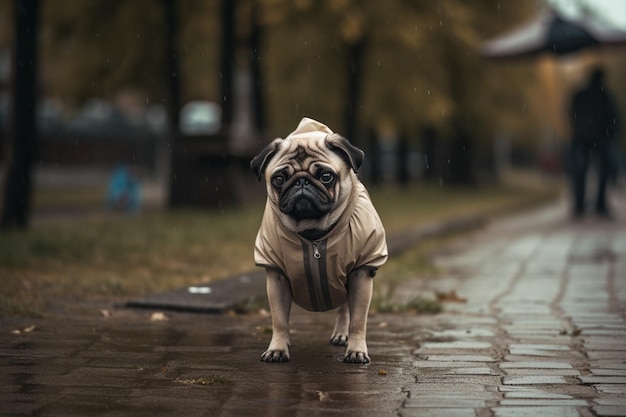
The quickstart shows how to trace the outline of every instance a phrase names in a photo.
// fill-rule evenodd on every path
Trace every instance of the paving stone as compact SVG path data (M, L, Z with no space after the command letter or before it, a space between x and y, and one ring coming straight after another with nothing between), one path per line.
M626 337L620 336L591 335L585 334L583 329L582 336L586 344L599 344L616 345L617 347L621 347L625 349L624 345L626 342Z
M550 357L557 357L561 355L559 352L555 351L524 348L516 347L509 347L509 351L511 355L529 356Z
M487 401L497 401L501 398L498 392L485 390L479 391L474 390L470 391L451 389L453 387L447 386L446 388L439 390L428 390L420 391L410 390L410 398L415 399L422 398L420 399L429 398L438 400L453 399L475 399Z
M626 376L596 376L593 375L589 376L584 376L578 377L582 382L586 384L626 384Z
M562 361L573 362L587 359L585 353L580 351L578 349L565 352L553 351L551 352L557 352L560 354L556 357L548 356L544 357L538 356L512 355L506 355L505 360L513 362L523 361L521 362L530 361Z
M614 359L625 360L625 353L622 351L593 351L589 350L591 351L587 351L587 356L588 354L589 359L593 360Z
M601 405L626 406L626 398L624 397L606 397L602 398L596 398L593 400L596 404Z
M621 405L615 406L611 406L605 405L607 406L597 406L593 407L593 411L594 410L597 416L604 417L604 416L609 417L609 416L613 417L622 417L626 416L626 406Z
M533 327L546 328L557 327L561 325L561 320L557 318L551 312L543 315L538 315L526 316L522 314L510 318L510 324L516 326Z
M611 370L611 369L616 370L622 370L626 369L626 363L618 362L614 359L596 359L594 360L590 360L589 363L592 368L599 368Z
M458 368L454 368L448 371L451 375L500 375L488 367L484 366L482 367L478 367Z
M501 315L504 316L509 316L509 315L514 317L520 314L530 315L531 314L538 316L539 315L547 315L551 313L551 309L550 306L542 304L518 304L516 305L503 305L499 306L501 310Z
M558 330L559 334L552 334L548 336L543 336L539 335L529 336L517 339L515 339L519 341L519 344L530 344L551 345L549 344L558 345L564 345L568 346L572 344L573 340L571 335L564 334L560 333L564 330L562 325ZM578 342L578 339L575 340Z
M548 399L505 399L500 401L500 406L587 406L588 404L586 400L580 399L560 399L550 398Z
M476 417L476 414L473 408L456 408L458 409L450 408L445 409L439 408L413 408L411 409L404 409L400 410L400 416L403 417Z
M591 371L592 376L615 376L626 377L626 369L612 369L596 368L592 368Z
M516 406L504 407L493 407L494 417L573 417L580 417L579 413L575 407L549 407L544 406L540 407L534 407L528 406L524 407Z
M482 315L490 313L489 312L488 304L492 298L487 298L484 302L481 302L477 304L471 303L462 304L458 303L453 305L449 305L445 306L446 311L457 314L462 315L462 314L469 315ZM472 297L472 295L464 293L464 297L468 298ZM477 302L476 298L473 299Z
M534 328L522 327L504 326L504 330L510 335L514 337L522 338L527 337L535 337L558 336L560 331L562 330L562 327L546 328Z
M534 375L539 376L580 376L581 374L579 370L573 369L548 369L526 368L514 368L510 369L507 369L503 371L505 375L514 375L523 376L525 375L530 376Z
M626 339L624 340L602 341L595 341L585 342L585 348L590 351L618 351L623 353L624 357L626 357Z
M466 393L474 395L483 395L487 390L485 385L478 384L467 381L463 383L457 383L457 381L453 381L447 378L440 381L427 384L421 384L413 385L410 390L412 395L445 395L451 393L456 393L457 395L461 393L466 394Z
M581 322L573 320L577 327L583 329L583 334L586 329L592 330L593 329L599 329L620 330L624 330L626 327L623 323L591 323Z
M527 385L501 385L497 387L498 391L501 393L526 392L534 392L539 391L548 393L568 396L567 398L590 398L597 397L597 392L594 386L578 384L573 385L571 384L558 384L556 385L541 385L537 386Z
M485 407L485 402L484 400L468 398L452 398L435 399L431 398L409 398L404 404L404 408L474 408Z
M424 359L430 361L456 362L494 362L498 360L490 356L480 355L425 355Z
M494 335L493 331L489 329L481 328L469 328L467 329L449 329L439 332L433 332L433 337L447 337L458 338L481 337L493 337Z
M498 365L502 369L524 368L539 369L572 369L572 365L568 363L564 362L548 361L519 361L515 362L503 362Z
M491 316L487 316L483 315L479 316L461 316L454 314L448 314L444 313L437 316L440 320L450 323L454 323L454 327L465 328L470 328L475 326L496 325L498 324L498 320Z
M457 349L464 350L466 349L471 350L475 350L488 349L492 347L491 343L487 342L477 341L452 341L450 342L426 342L421 345L420 348L415 351L414 350L414 354L419 354L431 350L440 350Z
M601 324L614 323L623 323L623 319L620 315L612 313L591 313L587 312L583 314L575 312L569 315L573 321L584 323L597 323Z
M592 329L587 329L583 330L585 335L597 335L618 336L626 336L626 329L622 328L594 328Z
M510 349L521 348L532 349L543 350L566 351L570 350L569 346L565 345L555 344L533 344L529 343L527 344L510 344L509 347Z
M455 385L464 385L473 384L487 386L498 386L501 382L501 376L487 375L471 375L465 376L455 375L437 374L425 369L424 372L417 375L415 375L415 381L419 384L436 384L444 382L451 384L450 389L460 389Z
M567 382L564 377L560 376L505 376L503 379L503 383L506 385L514 385L555 384L566 384Z
M413 361L413 368L464 368L475 367L477 363L469 362L442 361L435 361L428 360L424 361Z
M593 386L599 393L606 394L613 394L626 395L626 385L622 384L612 384L606 383L608 384L594 384Z
M532 387L518 386L503 386L498 388L503 394L505 398L510 399L571 399L574 398L570 395L551 392L544 390Z

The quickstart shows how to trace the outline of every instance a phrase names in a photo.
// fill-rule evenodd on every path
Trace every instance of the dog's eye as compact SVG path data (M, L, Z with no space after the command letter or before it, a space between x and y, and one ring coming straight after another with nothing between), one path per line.
M272 184L276 187L280 187L284 185L285 181L285 178L283 174L280 174L273 176L271 180Z
M320 181L324 184L329 184L333 182L335 178L335 176L332 172L326 171L322 173L320 177Z

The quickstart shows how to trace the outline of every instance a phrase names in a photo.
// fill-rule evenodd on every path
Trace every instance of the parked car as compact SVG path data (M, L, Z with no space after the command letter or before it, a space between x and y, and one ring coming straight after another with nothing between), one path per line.
M207 101L203 101L198 100L186 103L182 108L180 114L180 130L183 135L209 135L217 133L221 127L221 107L215 103Z

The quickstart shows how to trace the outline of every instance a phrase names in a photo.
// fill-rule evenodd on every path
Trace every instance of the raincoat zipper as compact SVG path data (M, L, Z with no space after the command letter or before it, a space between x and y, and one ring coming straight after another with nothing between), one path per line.
M314 251L314 256L316 259L320 259L321 257L321 255L318 249L319 242L314 242L312 243Z
M326 268L326 240L319 240L317 241L303 241L303 247L305 259L305 270L307 277L308 284L311 302L314 311L325 311L334 307L330 295L327 271Z

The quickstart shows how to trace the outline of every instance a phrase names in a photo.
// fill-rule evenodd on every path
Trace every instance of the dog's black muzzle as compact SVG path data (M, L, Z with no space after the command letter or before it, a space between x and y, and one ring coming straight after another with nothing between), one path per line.
M290 178L282 189L280 197L279 207L282 212L297 220L321 218L332 210L332 199L328 191L320 181L308 175L301 175L297 174Z

